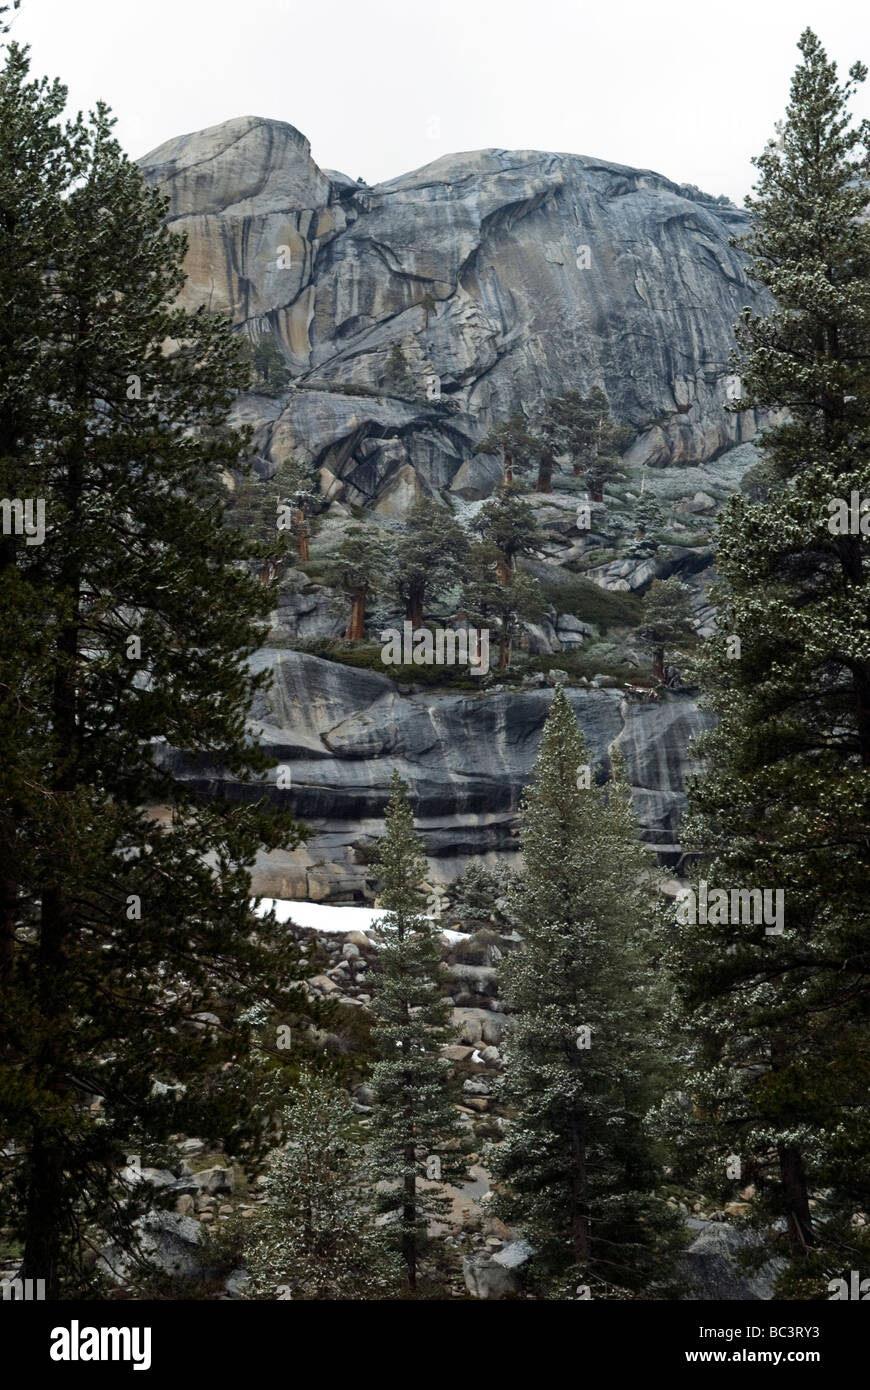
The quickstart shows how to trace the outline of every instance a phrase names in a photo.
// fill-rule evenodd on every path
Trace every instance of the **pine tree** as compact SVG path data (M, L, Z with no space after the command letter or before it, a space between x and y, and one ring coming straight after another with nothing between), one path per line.
M371 1009L376 1021L372 1032L380 1053L370 1081L377 1097L372 1117L371 1175L382 1186L381 1210L393 1214L396 1239L411 1290L417 1290L420 1263L428 1248L427 1223L444 1214L450 1205L440 1186L440 1179L462 1175L462 1166L456 1151L460 1132L447 1077L449 1065L439 1051L451 1038L448 1006L442 1002L440 990L444 977L436 926L426 914L426 901L421 885L428 871L421 841L415 830L405 785L394 771L385 819L386 829L378 863L382 885L379 903L388 910L374 931L380 950L380 972L375 982Z
M597 387L585 399L575 389L548 400L538 424L538 430L552 451L567 452L572 458L574 476L585 474L590 496L594 501L602 501L605 483L617 471L619 456L634 433L631 427L619 426L611 417L609 404L603 391Z
M68 93L59 82L30 81L27 51L10 43L0 79L0 447L0 498L40 505L34 487L33 448L49 412L55 377L56 336L51 333L52 307L44 288L44 270L54 254L58 229L57 206L84 168L84 133L80 122L60 124ZM0 978L12 968L21 884L26 879L33 813L38 807L39 764L29 703L46 697L35 688L40 631L46 621L46 605L30 574L37 548L13 529L11 511L0 532L0 609L4 618L0 655ZM43 683L49 674L41 667Z
M541 616L545 607L538 582L532 577L518 570L507 570L503 555L491 545L481 542L471 548L468 577L462 592L462 608L475 623L488 630L493 624L499 648L498 670L504 670L510 663L513 640L523 631L524 624Z
M290 381L290 375L283 355L272 334L261 338L249 347L250 359L252 363L255 389L268 396L280 396Z
M663 580L654 579L642 601L642 621L637 631L639 643L651 650L653 658L653 675L658 680L664 680L665 653L686 640L693 631L690 592L675 575Z
M368 600L373 593L380 592L388 585L394 564L394 554L386 540L371 527L353 527L344 536L326 575L327 582L341 589L350 601L351 607L345 638L350 641L362 641L365 636L366 612Z
M491 1146L492 1172L504 1188L498 1204L508 1220L521 1222L535 1251L533 1273L538 1289L563 1297L583 1285L594 1298L662 1293L675 1226L672 1212L656 1194L662 1171L643 1124L658 1088L658 999L645 953L652 914L649 864L637 841L629 794L618 756L613 757L614 780L604 793L591 778L588 752L566 695L557 687L541 742L533 783L523 798L521 841L523 861L511 899L512 917L524 944L500 965L500 992L515 1016L499 1091L512 1116L505 1142Z
M460 930L475 931L494 925L496 930L509 931L511 925L500 909L509 883L509 875L505 869L490 870L476 860L472 860L450 885L451 904L449 918Z
M388 383L394 387L400 395L408 396L415 393L416 383L402 344L397 342L393 344L387 362L386 374Z
M398 595L404 606L406 617L415 629L422 626L426 599L433 593L442 593L457 583L457 574L467 557L468 543L466 534L447 509L431 499L423 498L416 501L407 514L396 548L395 581Z
M364 1149L352 1131L352 1116L346 1096L330 1077L307 1070L301 1073L292 1103L284 1113L286 1145L271 1156L264 1186L266 1201L255 1219L246 1242L245 1262L251 1276L251 1292L254 1297L300 1300L352 1300L387 1297L400 1278L398 1262L375 1227L371 1193L363 1184Z
M52 377L47 388L26 353L10 357L4 388L4 422L36 383L35 413L12 431L12 443L29 470L29 492L46 502L46 537L40 546L17 545L11 587L23 582L41 625L24 643L25 742L12 791L26 798L25 851L12 863L5 843L1 878L12 887L12 937L0 990L1 1219L24 1244L22 1276L45 1279L48 1296L85 1287L86 1235L101 1231L130 1246L145 1194L126 1196L115 1180L124 1152L161 1145L171 1132L199 1133L236 1153L256 1152L263 1135L250 1092L249 1032L237 1016L255 998L273 1004L283 1023L307 1013L294 949L270 918L255 923L249 908L249 870L259 847L297 842L293 821L265 814L251 786L252 805L221 795L218 770L244 784L269 766L247 735L245 717L261 680L249 667L271 599L247 570L253 548L225 524L221 477L240 463L247 443L226 424L228 409L246 374L227 322L177 307L185 242L166 229L166 201L148 188L111 136L111 119L101 105L77 145L78 177L71 188L63 180L71 158L61 136L30 146L43 161L44 201L29 253L34 265L50 218L51 240L34 317ZM27 91L25 60L13 53L4 75L2 102L23 112L57 105L57 94ZM20 153L1 145L0 187L27 190ZM30 309L39 286L30 272L21 281L27 307L10 310L12 323ZM182 1090L158 1095L154 1080L177 1082ZM177 778L172 770L198 765L199 777Z
M540 441L534 436L522 411L518 411L511 414L508 420L492 429L476 449L477 454L496 455L501 454L503 459L503 485L508 486L514 483L514 474L525 472L539 453Z
M735 496L724 513L717 540L719 632L705 652L700 674L720 722L704 740L705 773L693 786L686 842L704 856L699 870L713 886L783 892L782 931L747 920L687 923L674 941L673 968L686 1035L689 1102L672 1106L684 1123L686 1171L722 1174L726 1158L756 1190L753 1215L773 1232L785 1222L792 1264L782 1292L825 1297L825 1280L869 1257L860 1214L870 1209L866 1155L870 1133L870 910L866 888L870 872L870 598L867 532L835 529L854 492L870 497L870 358L866 349L870 299L870 124L850 125L849 102L867 70L857 63L843 86L813 32L806 30L781 136L756 161L760 174L749 242L753 274L773 292L777 306L765 318L745 314L736 361L745 392L736 407L783 406L789 415L762 436L767 482L755 501Z
M483 504L473 521L472 528L493 552L500 582L506 582L515 567L517 556L534 551L543 539L532 508L524 499L521 484L499 484L491 498Z

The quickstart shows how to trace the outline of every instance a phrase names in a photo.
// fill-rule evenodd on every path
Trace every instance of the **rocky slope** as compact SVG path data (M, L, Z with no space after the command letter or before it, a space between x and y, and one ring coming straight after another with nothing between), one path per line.
M733 325L744 305L761 302L728 238L745 230L744 214L652 173L577 155L496 150L450 155L407 175L370 188L314 164L307 140L292 125L245 116L168 142L141 160L145 177L169 196L173 226L189 234L187 301L227 312L255 341L270 335L285 357L293 381L280 398L248 397L239 413L255 425L264 473L292 453L325 469L324 482L347 501L400 513L418 491L445 488L471 496L487 491L498 463L471 453L492 423L520 405L532 413L548 394L603 384L615 415L639 430L629 456L633 463L698 463L755 433L756 419L724 414ZM400 345L410 373L401 389L389 380L388 357Z

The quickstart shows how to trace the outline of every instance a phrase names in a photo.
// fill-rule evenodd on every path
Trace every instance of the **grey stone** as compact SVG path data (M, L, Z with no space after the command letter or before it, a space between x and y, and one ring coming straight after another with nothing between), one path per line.
M466 1287L471 1297L483 1300L498 1300L519 1290L519 1284L511 1269L496 1261L496 1259L484 1254L477 1254L462 1257L462 1270Z
M716 1301L721 1300L760 1301L772 1299L774 1280L787 1264L786 1260L777 1257L767 1262L756 1272L746 1271L738 1264L739 1256L751 1247L757 1238L724 1222L708 1222L690 1218L687 1225L700 1233L678 1261L678 1269L689 1285L689 1292L683 1295L685 1301Z

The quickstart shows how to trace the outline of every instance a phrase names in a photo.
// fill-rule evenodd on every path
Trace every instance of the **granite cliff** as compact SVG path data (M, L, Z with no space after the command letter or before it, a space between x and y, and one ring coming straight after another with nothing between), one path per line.
M584 574L602 588L641 594L653 579L677 572L693 587L697 630L709 632L710 528L715 511L757 457L751 443L763 419L726 413L733 326L744 305L764 305L729 239L747 230L739 209L655 174L580 155L494 150L445 156L419 170L371 187L315 165L305 136L288 124L245 116L166 143L140 161L146 178L169 198L171 225L188 235L186 300L227 314L253 344L269 341L280 355L286 380L276 392L240 396L236 416L254 429L258 476L266 479L291 455L318 469L326 509L313 551L329 549L363 507L389 525L421 494L450 496L461 509L489 493L500 474L499 460L473 452L492 425L519 407L533 416L548 396L603 385L615 417L636 431L623 461L628 500L645 486L671 507L671 521L687 542L661 546L639 562L614 549ZM469 854L509 854L515 846L516 812L552 694L548 686L462 693L401 690L389 678L287 648L342 631L328 588L305 581L281 585L269 648L255 659L274 668L273 690L255 711L255 729L292 777L292 789L276 789L314 829L307 849L260 862L255 887L269 895L357 901L370 893L366 870L394 765L405 775L436 878L451 877ZM642 833L667 863L676 860L690 739L708 720L688 693L637 705L621 689L572 688L571 698L603 776L614 742L626 756ZM529 567L540 578L570 578L585 544L573 530L574 499L556 494L532 499L548 539ZM557 599L550 617L529 632L530 651L554 656L595 639L595 628ZM389 365L397 350L407 369L401 382ZM215 770L187 769L206 787Z

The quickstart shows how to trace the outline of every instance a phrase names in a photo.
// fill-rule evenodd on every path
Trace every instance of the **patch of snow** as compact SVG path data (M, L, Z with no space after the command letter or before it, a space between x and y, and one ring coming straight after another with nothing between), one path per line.
M297 926L312 929L322 933L344 934L354 931L368 932L375 924L388 915L385 909L311 903L306 901L263 898L253 900L254 915L263 916L274 907L276 919L279 923L291 921ZM443 930L440 934L452 944L465 938L462 932Z

